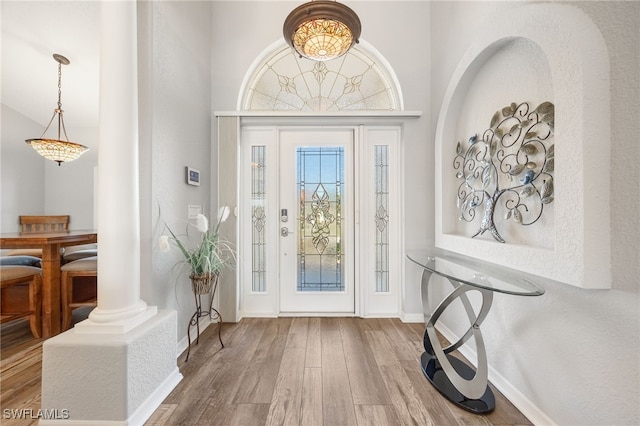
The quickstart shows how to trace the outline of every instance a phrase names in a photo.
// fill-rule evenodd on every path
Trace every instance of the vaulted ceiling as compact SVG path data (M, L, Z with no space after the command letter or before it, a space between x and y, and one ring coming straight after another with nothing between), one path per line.
M58 64L51 56L57 52L70 60L70 65L62 65L62 102L66 127L94 127L98 125L100 38L100 3L93 1L1 1L0 5L1 23L1 78L2 82L0 95L2 103L42 125L47 124L57 103Z

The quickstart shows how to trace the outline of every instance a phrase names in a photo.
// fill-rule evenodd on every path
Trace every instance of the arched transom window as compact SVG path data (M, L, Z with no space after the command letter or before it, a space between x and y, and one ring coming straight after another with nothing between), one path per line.
M241 110L250 111L269 111L284 110L314 113L364 110L389 111L403 109L400 88L392 70L384 58L372 48L357 45L342 57L331 61L319 62L301 58L286 44L281 43L274 49L265 55L266 59L260 62L249 72L245 87L242 91Z

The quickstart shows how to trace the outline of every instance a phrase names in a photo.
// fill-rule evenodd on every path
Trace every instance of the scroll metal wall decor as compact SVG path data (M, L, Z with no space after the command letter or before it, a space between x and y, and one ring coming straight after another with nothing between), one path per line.
M520 225L530 225L536 223L543 214L544 206L552 202L554 197L553 173L554 169L554 146L552 141L554 130L554 105L549 102L544 102L531 111L529 104L525 102L518 105L513 103L496 112L491 120L490 127L480 137L476 134L470 137L467 144L458 141L456 154L453 163L457 178L461 181L457 191L457 206L460 212L459 220L473 223L482 214L479 228L471 238L484 234L487 230L499 242L506 242L495 227L494 214L497 204L503 205L506 210L504 220L511 220Z

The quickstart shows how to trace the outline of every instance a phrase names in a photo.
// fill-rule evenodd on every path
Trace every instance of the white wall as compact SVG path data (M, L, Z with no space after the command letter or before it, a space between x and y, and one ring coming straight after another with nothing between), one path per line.
M93 169L97 164L97 149L92 148L78 160L58 166L55 162L44 159L23 140L40 136L44 128L41 124L36 123L3 104L2 107L2 136L1 145L2 191L1 195L2 225L2 232L15 232L19 230L18 215L70 215L70 229L94 229L93 216L94 211L93 196ZM77 142L92 147L97 147L97 128L84 128L74 129L68 128L67 132L71 141Z
M362 22L361 40L365 40L381 53L393 67L402 88L405 110L422 111L422 118L406 120L404 131L404 150L405 166L403 179L406 187L404 227L407 231L404 236L406 246L410 248L421 248L433 240L433 157L433 141L427 136L430 123L429 84L430 74L428 48L430 34L428 26L429 7L427 2L401 1L375 2L358 1L347 4L356 11ZM213 20L212 25L213 52L212 57L212 99L214 111L235 111L239 93L243 79L255 59L273 43L282 39L282 26L287 15L296 5L291 2L256 2L218 1L212 3ZM408 314L419 313L421 309L419 298L413 296L419 292L419 276L414 269L408 269L407 294L403 301L402 311ZM214 174L214 188L218 185ZM214 165L217 160L214 147ZM414 232L417 228L425 232Z
M94 222L94 169L97 165L98 159L98 128L68 128L67 132L70 140L87 146L91 148L77 160L58 166L54 161L45 161L44 197L45 201L45 215L70 215L69 229L96 229L98 224Z
M1 232L15 232L19 230L18 215L35 215L44 214L45 201L44 197L45 159L40 156L29 146L25 143L25 139L41 136L44 127L40 124L36 123L10 108L2 104L0 152L0 162L1 184L0 203L1 219L0 228Z
M211 2L143 2L139 4L139 24L140 145L141 221L142 273L141 296L149 305L178 310L178 341L186 336L188 321L195 308L187 270L178 270L173 266L184 259L177 249L167 253L158 252L157 237L163 233L166 222L177 235L184 233L188 219L188 205L200 205L210 217L211 172L210 155L211 151L210 50ZM185 183L185 165L201 171L201 186L190 186Z
M611 67L611 223L601 225L611 227L613 289L602 291L581 290L547 280L535 279L543 284L547 294L534 298L519 298L511 296L496 296L491 312L482 327L490 364L498 375L521 393L514 401L532 409L530 416L543 424L542 418L561 425L637 424L640 414L640 333L639 302L640 280L638 243L640 239L639 203L638 192L640 150L637 143L638 126L637 113L640 106L640 61L638 47L640 40L640 2L572 2L577 13L586 12L601 31L607 45ZM431 86L433 120L437 117L445 90L457 64L484 24L500 24L489 19L496 11L523 6L517 2L431 2L432 32L431 56L433 67ZM469 326L450 317L446 324L452 330L457 331ZM530 89L533 97L540 95L533 84Z

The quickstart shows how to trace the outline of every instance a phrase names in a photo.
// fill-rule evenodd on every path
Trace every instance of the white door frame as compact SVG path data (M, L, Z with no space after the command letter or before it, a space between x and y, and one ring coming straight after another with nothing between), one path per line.
M401 236L402 228L401 157L402 125L377 125L331 125L335 129L353 129L355 137L354 145L355 201L355 297L354 316L400 317L401 275ZM268 168L279 169L278 149L279 129L301 128L311 131L328 128L312 124L301 126L293 123L289 126L251 123L240 126L239 139L240 143L238 163L239 177L239 223L238 297L239 317L247 316L274 317L280 315L279 273L278 266L271 266L263 273L267 286L259 291L251 286L254 273L252 267L254 252L251 246L252 225L251 186L251 147L265 147ZM389 246L390 287L388 291L380 292L370 285L360 286L362 282L370 283L375 282L375 261L365 254L371 252L372 234L375 230L373 222L371 197L363 197L362 192L371 186L373 173L371 155L374 144L388 145L392 172L388 184L390 193L389 210L390 241ZM267 265L278 265L277 259L279 239L279 202L265 201L265 216L275 220L266 220L264 228L267 249L263 251ZM268 196L278 191L278 180L267 170L268 177L264 189ZM327 316L332 314L318 313Z

